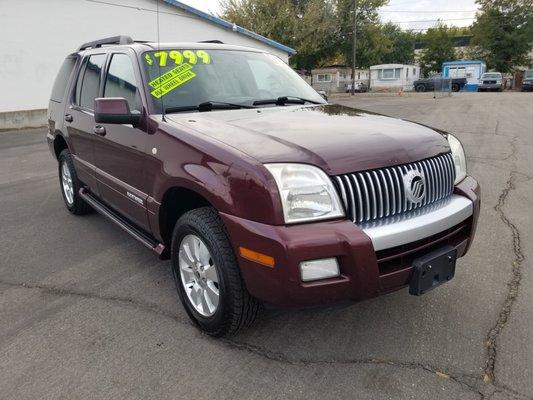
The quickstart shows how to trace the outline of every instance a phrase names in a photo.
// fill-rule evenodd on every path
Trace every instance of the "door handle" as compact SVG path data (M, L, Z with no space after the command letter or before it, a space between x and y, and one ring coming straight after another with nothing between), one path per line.
M99 135L100 136L104 136L106 135L106 131L105 127L104 127L100 125L96 125L93 130L95 134Z
M73 122L73 118L71 114L66 114L64 118L66 122Z

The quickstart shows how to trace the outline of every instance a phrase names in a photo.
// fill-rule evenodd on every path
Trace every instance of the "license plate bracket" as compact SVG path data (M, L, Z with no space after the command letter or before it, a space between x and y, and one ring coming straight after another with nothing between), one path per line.
M426 293L431 290L450 280L454 277L457 257L457 249L452 246L448 245L434 251L416 259L413 262L413 274L410 282L409 293L413 295L419 296Z

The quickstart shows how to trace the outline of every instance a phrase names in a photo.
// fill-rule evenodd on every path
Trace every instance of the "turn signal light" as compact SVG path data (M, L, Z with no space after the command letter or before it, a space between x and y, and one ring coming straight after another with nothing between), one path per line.
M275 264L275 261L273 257L254 251L244 247L239 247L240 256L248 260L253 261L268 267L273 268Z

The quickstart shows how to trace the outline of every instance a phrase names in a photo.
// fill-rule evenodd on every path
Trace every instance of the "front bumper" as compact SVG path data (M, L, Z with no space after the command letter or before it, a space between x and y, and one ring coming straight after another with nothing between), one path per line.
M522 90L527 91L532 91L533 89L533 82L523 82L522 85Z
M501 90L503 89L503 85L501 84L486 84L482 83L478 85L478 90Z
M456 186L454 195L442 204L435 204L408 215L392 218L365 226L358 226L348 220L341 220L289 226L272 226L251 221L221 213L237 255L240 245L275 258L275 265L272 269L239 256L240 269L247 288L252 295L268 303L285 307L297 307L331 303L346 300L363 300L396 290L408 285L412 272L412 259L449 243L458 249L458 258L466 253L473 239L479 212L479 186L473 178L468 177ZM303 261L331 257L337 257L341 273L339 277L305 283L301 281L299 265Z

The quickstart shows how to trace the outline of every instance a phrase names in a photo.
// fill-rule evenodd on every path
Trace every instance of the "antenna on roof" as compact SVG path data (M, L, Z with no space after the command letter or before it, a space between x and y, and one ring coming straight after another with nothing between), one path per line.
M159 0L156 0L156 4L157 26L157 49L159 53L160 51L160 35L159 14ZM165 115L165 110L163 102L163 97L161 94L160 99L162 111L162 119L165 123L166 122ZM158 60L159 78L159 86L161 89L161 64Z

